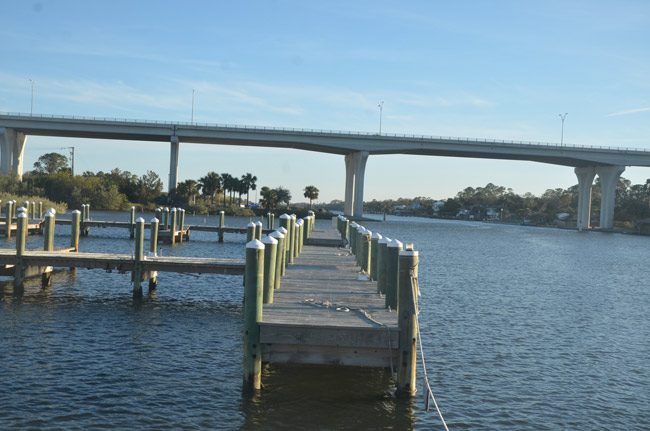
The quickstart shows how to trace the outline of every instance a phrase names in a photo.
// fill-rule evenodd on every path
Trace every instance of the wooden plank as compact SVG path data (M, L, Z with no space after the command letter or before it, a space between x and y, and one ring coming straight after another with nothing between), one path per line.
M262 361L269 363L294 364L332 365L347 366L390 368L396 367L398 358L396 350L380 349L371 349L348 347L314 346L306 345L270 345L262 344Z
M395 350L398 346L399 332L396 327L384 327L379 331L375 328L334 326L298 325L261 323L261 342L269 344L326 346L386 349L391 348Z

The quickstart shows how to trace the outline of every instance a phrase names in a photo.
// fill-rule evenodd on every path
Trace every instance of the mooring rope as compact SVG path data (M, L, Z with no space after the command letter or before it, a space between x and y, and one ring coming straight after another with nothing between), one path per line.
M445 431L449 431L446 423L434 395L429 381L423 348L419 320L419 312L420 314L419 305L417 299L420 294L418 278L414 276L414 268L412 268L410 272L411 276L411 283L413 299L415 304L415 317L418 337L418 341L422 364L423 372L423 380L425 392L425 410L429 412L429 396L432 399L438 415L444 427Z

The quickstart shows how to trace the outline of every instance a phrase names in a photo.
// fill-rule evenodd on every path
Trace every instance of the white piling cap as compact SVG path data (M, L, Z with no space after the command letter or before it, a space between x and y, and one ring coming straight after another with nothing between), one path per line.
M131 209L134 210L135 210L135 206L132 206Z
M380 244L387 244L391 242L391 239L387 237L382 237L384 238L380 238L378 242Z
M403 246L402 242L396 239L393 239L388 245L388 247L395 248L400 248L400 250Z
M49 208L47 211L48 215L50 212L53 216L54 215L56 214L56 210L53 208ZM74 210L76 211L80 213L80 211L78 210Z
M283 233L278 230L271 232L270 236L276 239L282 239L286 236Z
M24 212L18 212L16 217L19 218L27 218L27 214Z
M17 212L18 213L24 213L26 211L25 207L20 207L16 210Z
M370 238L375 239L379 240L382 239L382 235L377 232L373 232L375 233L372 233L372 237Z
M159 223L159 220L155 217L153 217L150 221L150 223Z
M256 239L254 239L252 240L246 244L246 248L249 249L259 249L263 250L265 248L264 244L260 241Z
M278 231L284 235L286 235L288 232L288 230L284 227L279 227Z
M177 207L176 209L175 207L171 209L171 212L177 212Z
M257 220L256 225L262 226L264 224L260 221L258 221Z
M134 221L137 223L145 223L145 219L143 217L139 217Z
M273 237L268 235L264 235L262 238L262 243L266 245L267 244L271 245L273 244L277 244L278 241L274 238Z
M56 214L56 210L53 208L52 208L48 210L48 213L53 212L51 213ZM70 213L75 214L81 214L81 211L77 210L74 210Z
M351 222L353 223L350 223L349 227L351 228L355 228L359 226L356 222Z
M372 231L368 230L369 229L365 229L363 233L364 236L367 236L372 237Z
M247 226L248 227L256 227L256 223L252 221L248 223Z
M418 251L412 250L402 250L399 252L399 256L407 256L418 257Z
M278 218L285 219L289 219L292 217L288 215L289 214L284 213Z
M305 223L304 222L302 219L299 219L296 223L296 225L301 226Z

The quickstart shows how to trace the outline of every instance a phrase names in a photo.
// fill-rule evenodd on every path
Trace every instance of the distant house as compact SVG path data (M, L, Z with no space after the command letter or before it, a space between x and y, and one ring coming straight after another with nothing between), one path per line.
M444 208L445 202L446 201L440 200L438 201L434 201L432 205L432 209L433 215L435 215L439 214L442 209Z

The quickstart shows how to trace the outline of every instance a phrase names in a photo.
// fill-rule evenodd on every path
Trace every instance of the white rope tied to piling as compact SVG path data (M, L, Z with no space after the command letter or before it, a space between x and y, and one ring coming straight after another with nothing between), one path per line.
M419 320L419 306L417 298L419 297L420 293L419 289L418 278L413 275L413 269L411 269L411 285L413 298L415 302L415 315L416 325L418 329L417 331L417 335L423 371L423 379L425 394L425 410L429 412L429 396L432 399L436 410L445 430L445 431L449 431L449 430L434 395L429 381L423 348Z

